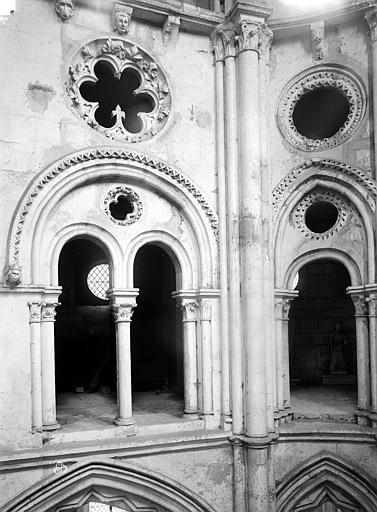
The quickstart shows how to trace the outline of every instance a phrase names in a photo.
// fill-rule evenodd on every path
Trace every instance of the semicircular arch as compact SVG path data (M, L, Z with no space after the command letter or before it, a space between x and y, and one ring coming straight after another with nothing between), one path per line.
M44 235L44 225L53 213L56 206L72 190L100 180L106 179L129 183L138 183L164 197L177 208L191 230L195 240L201 267L200 286L216 286L217 274L217 217L202 193L193 183L178 170L157 159L133 151L112 147L110 148L99 148L78 152L55 163L33 181L16 209L9 237L8 250L8 261L18 263L23 269L24 281L34 284L48 284L36 282L36 263L41 255L41 246Z

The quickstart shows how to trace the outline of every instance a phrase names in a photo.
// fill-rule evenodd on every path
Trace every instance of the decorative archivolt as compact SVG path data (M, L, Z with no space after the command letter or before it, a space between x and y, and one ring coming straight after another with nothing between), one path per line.
M327 500L342 509L358 512L374 512L377 493L369 478L360 470L339 457L329 452L323 452L301 464L285 477L283 481L277 488L277 512L310 511L323 500Z
M136 163L146 167L162 178L171 180L181 189L192 197L207 219L212 229L214 237L217 238L218 232L218 221L217 216L200 190L192 181L175 168L158 159L138 152L116 147L96 148L77 152L60 160L51 166L35 180L25 194L16 210L9 240L9 263L19 263L20 250L25 224L34 204L48 185L75 166L92 162L98 162L102 161L110 163Z
M127 509L132 511L141 510L153 512L214 512L212 508L200 497L194 494L182 485L164 476L159 475L135 465L120 462L106 461L96 462L92 460L74 464L66 472L45 479L22 493L2 508L3 512L31 512L37 510L41 512L72 510L85 504L92 500L103 502L117 506L127 505Z
M349 179L357 185L360 185L359 189L365 200L374 212L376 207L377 185L376 181L367 174L361 170L348 164L328 159L318 160L314 159L305 161L302 165L290 171L278 184L273 191L272 198L272 203L275 216L277 215L289 196L297 187L298 183L303 181L306 175L309 177L314 172L318 173L322 171L321 175L324 179L328 175L335 180L345 180Z
M351 136L360 125L366 110L366 94L364 85L359 78L352 71L333 65L317 66L304 72L289 83L283 91L279 102L277 114L278 122L281 133L290 144L299 149L306 151L324 150L339 145ZM333 136L321 139L311 139L298 132L293 119L293 112L298 102L306 93L321 88L332 88L338 90L347 100L349 104L349 112L345 123Z

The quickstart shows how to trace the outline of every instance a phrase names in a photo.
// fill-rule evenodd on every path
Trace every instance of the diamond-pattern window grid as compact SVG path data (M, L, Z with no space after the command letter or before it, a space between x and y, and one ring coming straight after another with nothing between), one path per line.
M99 503L95 502L90 502L89 505L89 512L128 512L125 510L117 507Z
M99 298L103 300L108 300L106 293L109 288L109 264L99 264L92 268L89 273L87 277L87 283L88 287L92 294ZM98 511L93 509L93 512L101 512L106 510L104 509L98 509Z

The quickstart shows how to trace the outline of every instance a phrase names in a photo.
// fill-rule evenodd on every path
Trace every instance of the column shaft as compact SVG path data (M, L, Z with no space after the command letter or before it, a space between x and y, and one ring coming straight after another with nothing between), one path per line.
M370 384L369 365L368 342L368 325L366 316L356 316L356 327L357 349L358 396L358 408L361 410L368 410L370 401Z
M197 352L196 339L196 320L183 320L183 344L184 366L184 413L187 415L198 415L198 392L197 387L198 383L197 366L196 356Z
M56 420L56 400L55 377L55 362L54 339L54 324L56 312L55 309L58 303L42 304L41 331L41 349L42 353L41 360L42 411L42 416L43 430L54 430L61 427Z
M237 100L235 55L227 55L225 59L225 87L226 97L225 101L226 139L226 163L227 185L228 227L228 261L229 291L229 332L231 363L232 416L233 426L233 433L241 433L243 429L243 375L244 371L242 343L240 289L240 264L239 241L239 194L238 190L239 184L237 146Z
M37 431L41 431L43 422L42 417L42 381L41 358L41 303L29 303L30 315L30 344L31 366L31 390L32 412L32 428Z
M280 316L278 316L275 321L276 331L275 336L276 334L276 386L277 408L278 411L284 411L284 360L283 352L284 354L283 345L283 318Z
M257 449L247 446L248 467L248 512L265 512L269 510L270 506L268 492L268 472L267 449Z
M210 313L210 305L206 302L202 301L200 305L201 313L201 337L202 369L203 367L202 376L202 415L207 416L213 414L212 387L212 335Z

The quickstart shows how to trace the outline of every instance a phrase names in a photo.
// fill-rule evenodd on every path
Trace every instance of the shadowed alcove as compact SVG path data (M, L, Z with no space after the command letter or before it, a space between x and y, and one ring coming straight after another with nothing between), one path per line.
M136 255L134 266L134 286L140 290L137 299L137 306L134 311L131 326L131 347L132 387L134 394L135 406L137 406L139 394L144 392L156 394L162 393L168 398L181 401L183 397L183 364L182 343L179 326L177 320L175 304L171 295L176 286L175 268L170 257L161 247L147 244L141 248Z
M331 260L318 260L304 266L299 272L299 278L296 288L299 292L299 296L293 300L290 311L289 330L291 391L292 406L295 413L311 416L351 414L356 407L357 384L356 333L353 302L345 289L351 284L348 272L342 264Z

